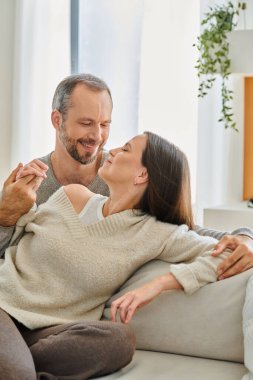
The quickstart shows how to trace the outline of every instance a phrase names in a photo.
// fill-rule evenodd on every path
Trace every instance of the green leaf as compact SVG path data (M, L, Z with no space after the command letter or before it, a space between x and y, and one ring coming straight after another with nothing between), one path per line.
M198 97L204 97L211 88L216 78L214 75L218 72L220 73L222 80L221 88L222 104L221 112L222 116L218 121L223 123L225 128L231 128L237 131L236 124L233 120L232 108L229 104L233 102L233 91L228 88L227 79L231 73L230 70L231 62L229 58L229 44L227 38L228 34L236 25L238 18L235 18L241 10L246 8L246 3L238 2L236 6L230 0L228 3L221 5L217 5L210 7L204 18L202 19L201 24L203 26L201 34L197 38L197 44L193 44L199 52L199 57L196 65L197 75L201 80L198 91Z

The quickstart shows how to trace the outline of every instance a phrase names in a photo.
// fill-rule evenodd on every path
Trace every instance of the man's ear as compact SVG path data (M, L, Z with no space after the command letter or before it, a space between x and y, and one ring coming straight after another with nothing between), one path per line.
M51 112L51 121L54 127L58 132L62 123L62 115L59 110L55 109Z
M139 174L135 177L135 181L133 182L137 185L138 184L143 184L148 182L148 173L146 168L144 168L146 167L142 168Z

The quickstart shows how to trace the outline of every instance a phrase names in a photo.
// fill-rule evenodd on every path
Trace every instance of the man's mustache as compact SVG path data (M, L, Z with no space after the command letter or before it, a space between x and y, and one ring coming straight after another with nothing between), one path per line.
M82 144L93 146L100 145L102 142L102 140L96 140L92 139L88 138L90 139L78 139L77 141Z

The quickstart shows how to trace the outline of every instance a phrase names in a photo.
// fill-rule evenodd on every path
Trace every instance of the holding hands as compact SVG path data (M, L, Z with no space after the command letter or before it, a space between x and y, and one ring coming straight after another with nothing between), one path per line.
M27 165L19 164L12 172L4 183L0 205L0 225L6 227L13 226L21 216L30 210L36 200L36 193L41 183L46 176L46 172L48 168L45 164L38 160L34 160Z
M16 175L16 181L20 179L21 178L31 175L33 175L34 179L36 177L42 178L42 180L40 181L36 181L40 184L45 177L46 179L46 171L48 170L48 166L41 161L37 159L36 159L24 166L22 165L19 169ZM39 187L38 185L37 189Z

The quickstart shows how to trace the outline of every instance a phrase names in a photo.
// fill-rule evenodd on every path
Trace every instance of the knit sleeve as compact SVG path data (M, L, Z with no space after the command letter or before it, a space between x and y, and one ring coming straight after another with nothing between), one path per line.
M17 222L15 228L13 235L10 242L9 246L12 246L17 245L20 240L24 234L25 228L26 225L30 222L34 220L36 213L37 206L35 203L30 210L25 214L20 217Z
M210 237L201 236L192 231L188 230L187 226L179 226L174 232L169 239L160 257L160 259L168 261L172 263L170 270L184 289L185 293L191 294L206 284L217 280L217 273L216 273L218 264L223 261L226 256L230 253L227 251L217 257L210 256L212 253L217 240Z
M0 258L3 257L5 250L8 246L10 242L14 230L14 226L8 227L6 227L0 226Z

